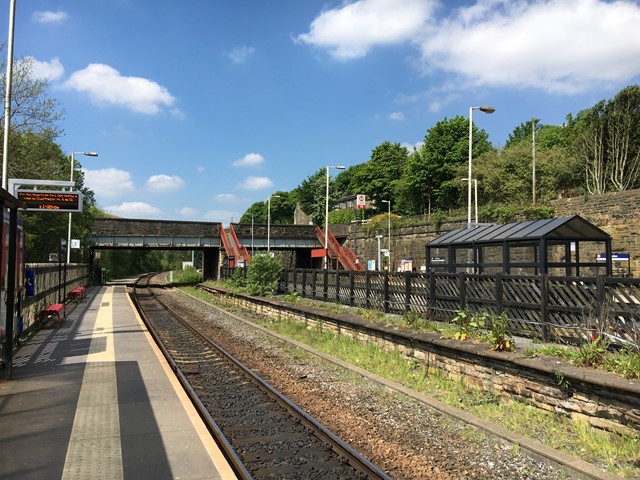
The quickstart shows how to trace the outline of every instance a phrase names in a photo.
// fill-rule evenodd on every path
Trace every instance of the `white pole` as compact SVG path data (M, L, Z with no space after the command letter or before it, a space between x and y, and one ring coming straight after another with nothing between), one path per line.
M471 182L472 180L472 146L473 124L472 116L474 107L470 107L469 112L469 134L468 157L468 217L468 228L472 227L471 226L471 218L472 186Z
M325 243L324 248L325 252L324 261L324 268L328 270L328 225L329 203L329 176L330 166L326 166L326 185L325 208Z
M67 257L66 262L70 264L70 255L71 247L70 243L71 239L72 214L70 211L68 214L68 225L67 248ZM74 152L71 152L71 164L70 181L73 182L74 161ZM71 186L70 191L74 188Z
M269 196L268 201L268 220L267 239L267 249L269 253L270 251L270 210L271 196Z
M11 102L12 79L13 61L13 46L16 0L11 0L10 4L9 27L8 37L7 60L6 86L4 116L4 135L3 152L2 175L2 188L6 190L8 185L8 163L9 141Z
M475 223L477 226L478 222L478 191L477 187L478 187L477 179L478 178L474 179L474 192L475 212Z

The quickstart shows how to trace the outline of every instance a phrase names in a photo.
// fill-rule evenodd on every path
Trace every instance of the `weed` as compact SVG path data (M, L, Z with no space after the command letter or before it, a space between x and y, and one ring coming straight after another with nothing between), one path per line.
M514 350L513 338L508 334L508 319L506 313L503 313L491 318L491 330L489 334L489 338L492 345L490 350L499 351L510 351Z
M289 294L283 295L280 298L284 301L294 303L300 302L300 298L296 291L293 292Z

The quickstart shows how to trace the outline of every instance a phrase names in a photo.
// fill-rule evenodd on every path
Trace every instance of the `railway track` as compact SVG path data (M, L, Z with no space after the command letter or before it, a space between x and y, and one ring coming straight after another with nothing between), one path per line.
M213 341L195 330L157 296L148 276L137 281L132 296L142 317L230 462L239 478L270 479L390 479L387 475L288 399L252 372Z

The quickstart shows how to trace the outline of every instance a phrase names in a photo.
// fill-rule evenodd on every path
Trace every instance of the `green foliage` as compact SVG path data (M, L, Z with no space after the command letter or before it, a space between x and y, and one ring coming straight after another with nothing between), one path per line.
M173 276L173 283L180 284L194 284L198 283L202 281L202 274L192 267L188 267L184 269L176 271Z
M263 296L277 291L278 282L281 276L282 268L281 264L274 258L269 255L254 255L251 260L247 269L247 277L246 284L247 292L251 295Z
M323 225L324 221L326 205L326 168L321 168L313 174L305 179L298 187L291 192L292 196L301 207L304 212L312 217L313 221L316 225ZM331 177L330 179L330 196L329 201L330 211L337 198L337 192L331 186Z
M356 214L357 212L353 209L344 209L340 210L334 210L329 212L329 224L348 224L355 220L356 220Z
M489 206L479 212L479 217L481 222L485 222L506 223L512 222L515 218L519 211L516 207L503 207Z
M379 212L385 211L387 207L381 200L391 200L395 197L397 189L402 177L402 173L405 165L408 154L406 148L397 143L393 144L387 141L375 148L372 153L370 160L362 167L355 172L351 187L357 191L357 194L365 194L367 198L375 201Z
M235 290L245 289L247 284L247 280L246 270L243 268L236 268L233 273L231 277L225 282L228 286Z
M450 321L458 326L458 331L453 336L454 339L465 340L476 334L479 329L485 328L488 313L483 310L482 312L472 315L469 310L466 308L457 311L455 317Z
M491 350L496 351L510 351L514 350L514 345L513 340L508 330L508 318L505 312L497 316L492 316L490 320L491 330L490 328L489 339L491 343Z
M442 225L447 218L447 215L443 212L435 212L435 213L431 215L431 220L430 218L431 223L436 229L437 232L439 232Z
M613 352L606 356L603 361L606 370L618 373L627 379L640 380L640 348L636 346L628 345L618 352Z
M608 343L605 337L599 336L592 340L584 343L579 347L578 356L576 359L576 365L584 367L596 367L602 364L605 357L608 351Z

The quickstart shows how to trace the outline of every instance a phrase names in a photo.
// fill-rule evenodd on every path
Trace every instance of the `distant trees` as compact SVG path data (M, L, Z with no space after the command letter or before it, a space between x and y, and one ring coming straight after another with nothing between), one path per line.
M279 191L272 194L270 211L271 215L271 223L288 224L293 223L294 210L296 206L295 197L291 192ZM253 203L241 217L239 223L267 223L269 210L268 200Z
M623 190L640 187L640 86L635 85L624 88L610 101L602 100L589 109L584 110L578 114L576 125L575 153L583 165L586 190L591 194L602 193L612 190Z

